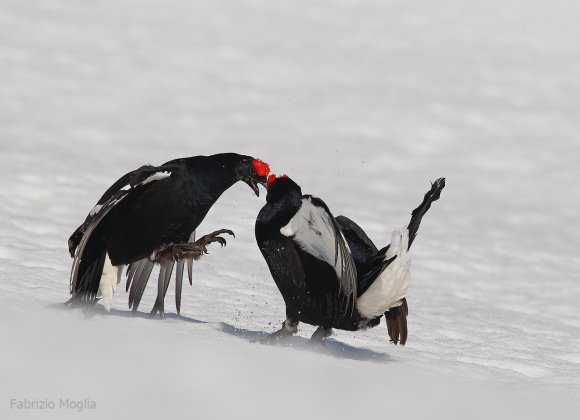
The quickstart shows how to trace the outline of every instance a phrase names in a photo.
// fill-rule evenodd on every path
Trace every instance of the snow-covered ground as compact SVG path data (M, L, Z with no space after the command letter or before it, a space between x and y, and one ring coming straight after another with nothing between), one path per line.
M580 256L579 193L576 179L580 176L580 4L570 0L413 1L316 0L285 2L264 1L112 0L0 0L0 418L174 418L439 418L578 418L580 414ZM404 225L434 178L447 176L447 188L426 216L414 247L408 344L401 348L389 343L385 325L359 333L337 331L325 347L310 349L305 342L315 328L301 324L300 334L285 347L267 347L251 342L278 327L284 318L284 305L254 242L254 219L263 203L242 183L229 190L211 211L198 232L228 227L238 234L223 250L216 246L194 268L194 286L185 286L181 319L172 314L163 322L147 317L156 290L152 281L138 317L129 316L125 288L119 288L111 315L64 311L59 304L68 298L69 257L66 240L106 188L122 174L145 163L159 164L176 157L234 151L266 159L277 173L288 173L309 193L322 197L334 212L356 219L379 246L387 243L391 230ZM16 410L12 400L56 400L55 410ZM60 399L96 401L96 410L59 410ZM172 289L165 305L174 312Z

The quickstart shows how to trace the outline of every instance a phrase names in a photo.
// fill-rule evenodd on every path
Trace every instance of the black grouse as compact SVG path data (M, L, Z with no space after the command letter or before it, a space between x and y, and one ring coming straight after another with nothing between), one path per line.
M71 272L70 284L72 297L68 304L94 304L100 297L108 311L116 286L120 282L123 266L128 265L126 290L130 288L129 307L136 312L155 262L161 265L158 283L158 295L152 313L158 312L164 317L164 298L176 262L176 304L178 315L180 311L184 262L188 261L188 272L190 284L192 280L192 262L207 253L206 246L216 241L223 246L227 243L221 234L233 234L231 230L222 229L195 240L195 231L213 205L224 192L238 181L244 181L259 196L258 184L265 185L269 171L267 164L252 157L231 153L175 159L157 167L147 165L126 174L113 184L103 195L82 224L69 238L69 252L74 259Z
M303 195L300 187L286 175L278 178L270 174L267 185L268 191L266 201L257 218L255 229L257 242L286 305L286 319L281 329L266 338L265 342L273 342L284 336L294 334L300 321L319 327L311 338L317 342L332 334L332 328L354 331L373 327L379 324L381 317L385 314L390 340L404 345L407 337L407 320L408 308L406 299L410 270L410 257L408 251L417 234L421 220L433 201L438 200L446 180L442 177L433 183L420 206L413 210L409 226L393 232L391 244L379 250L359 226L345 216L339 216L335 219L327 206L321 199L308 195Z

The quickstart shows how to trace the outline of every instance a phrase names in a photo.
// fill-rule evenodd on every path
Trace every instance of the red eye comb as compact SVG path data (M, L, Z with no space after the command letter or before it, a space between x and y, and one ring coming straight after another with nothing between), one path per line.
M270 170L269 165L266 163L258 159L254 159L252 163L252 165L254 168L258 176L266 176L269 174Z
M269 187L276 179L289 178L289 176L285 174L283 175L277 176L274 174L272 174L268 177L267 182L267 187Z

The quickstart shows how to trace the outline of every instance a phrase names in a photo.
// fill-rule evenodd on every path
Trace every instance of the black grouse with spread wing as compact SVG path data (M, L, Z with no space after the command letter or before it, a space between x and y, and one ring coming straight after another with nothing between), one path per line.
M129 292L129 306L136 312L155 262L161 265L158 283L158 296L152 313L159 312L162 317L164 313L164 298L176 263L176 311L180 312L182 282L184 271L184 261L188 261L188 273L191 284L192 261L206 253L206 246L215 241L223 246L226 242L221 234L234 234L229 230L223 229L204 236L195 241L195 230L222 193L239 181L246 182L258 196L258 183L265 184L269 169L268 165L252 157L230 153L208 156L198 156L173 160L160 166L144 166L123 176L107 190L87 217L85 221L69 238L69 250L74 260L71 273L71 304L96 302L100 297L108 310L124 265L128 265L126 288Z
M394 232L390 244L379 251L362 229L351 220L343 216L334 217L324 202L318 198L308 195L303 195L299 186L287 176L276 178L272 174L268 180L267 202L258 215L255 229L257 242L286 305L286 319L281 329L268 337L265 341L272 341L295 333L300 321L319 327L311 339L318 341L330 335L333 328L353 331L373 327L379 324L381 316L385 315L389 334L393 342L404 344L407 336L406 319L408 312L406 298L410 269L409 247L416 236L421 220L433 201L438 200L446 179L441 178L434 182L420 206L413 210L409 226Z

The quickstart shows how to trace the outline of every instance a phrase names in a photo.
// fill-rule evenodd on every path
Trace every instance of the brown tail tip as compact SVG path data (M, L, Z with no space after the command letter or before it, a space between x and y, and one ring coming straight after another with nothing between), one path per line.
M390 339L395 345L399 344L403 347L406 343L408 334L407 325L408 307L406 298L402 298L402 305L391 309L385 313L387 328Z

